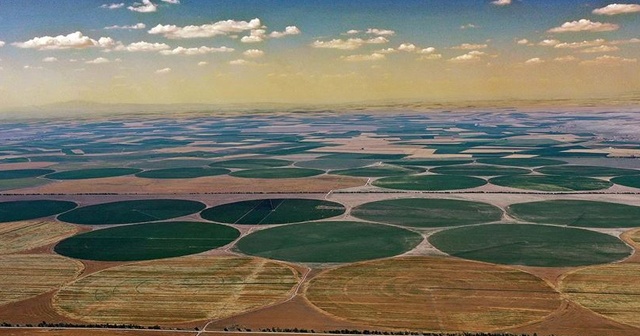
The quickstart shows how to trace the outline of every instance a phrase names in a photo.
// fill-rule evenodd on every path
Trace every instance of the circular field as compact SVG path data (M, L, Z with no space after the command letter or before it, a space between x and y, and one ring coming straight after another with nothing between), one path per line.
M83 268L80 262L59 256L53 255L35 255L22 254L18 255L8 255L0 256L0 264L3 268L3 272L0 275L0 305L13 302L24 300L55 289L72 280L80 274Z
M455 175L478 176L491 176L514 175L529 174L531 171L527 169L482 165L463 165L461 166L448 166L433 168L429 171L440 174Z
M565 164L565 161L551 159L541 158L487 158L485 159L478 159L477 162L480 163L492 165L508 166L523 167L533 167L548 166Z
M4 223L0 225L0 254L7 254L25 251L55 243L63 239L73 235L78 231L77 226L56 221L19 221L21 222Z
M397 176L407 175L419 173L426 171L424 169L414 168L405 168L396 166L386 165L382 165L380 166L368 167L340 170L330 171L331 174L348 176L359 177L374 177Z
M616 203L574 200L551 200L546 201L512 204L507 208L507 212L514 217L527 222L557 224L581 227L608 228L617 228L640 227L640 207Z
M624 263L623 264L607 265L580 269L565 276L561 282L560 287L561 292L568 296L571 300L595 312L618 322L634 326L640 327L640 291L640 264Z
M414 227L439 227L456 226L492 222L500 220L503 214L501 209L486 203L446 199L393 199L367 203L353 208L351 214L355 217L371 221Z
M294 224L257 231L243 238L236 243L236 247L243 253L273 259L297 262L324 263L350 262L388 257L404 253L412 249L422 241L422 236L414 232L399 228L389 226L357 222L315 222L311 223Z
M305 168L309 168L326 170L331 169L349 169L362 167L367 166L373 164L377 162L376 160L356 159L318 159L314 160L296 162L294 166Z
M640 170L629 169L609 167L597 166L571 165L564 165L562 166L554 166L538 168L536 171L549 175L568 175L573 176L577 175L598 177L609 176L636 175L640 174Z
M458 160L454 159L448 160L436 160L414 159L409 159L405 160L401 160L387 161L385 162L393 165L410 166L426 166L430 167L441 166L457 165L468 164L473 162L473 160L468 160L464 159Z
M144 171L136 174L137 177L145 178L160 179L184 179L223 175L229 173L230 171L226 169L222 168L186 167L188 168L173 168Z
M408 257L362 263L325 271L312 279L306 290L306 296L315 306L332 315L351 321L374 326L398 329L466 332L487 331L524 324L542 319L557 309L561 302L560 295L539 278L524 272L500 266L448 258L428 257Z
M202 218L212 221L224 223L237 224L260 225L292 223L324 219L340 215L344 213L346 209L343 205L333 202L320 200L302 199L259 199L225 204L204 210L201 214Z
M91 169L81 169L68 171L58 172L46 175L45 177L49 179L62 180L92 179L97 178L104 178L122 176L129 175L137 173L141 171L140 169L130 168L93 168Z
M28 178L37 177L55 172L54 170L48 169L19 169L17 170L6 170L0 171L0 180L17 179L21 179Z
M137 263L115 267L96 273L75 282L61 289L53 299L54 306L68 316L88 322L97 323L130 323L150 325L225 318L285 300L299 280L297 272L288 266L262 259L218 257L188 257L157 261Z
M436 233L429 238L429 242L442 251L456 257L500 264L551 267L566 267L599 264L612 262L628 257L632 250L618 238L597 232L579 229L540 225L514 224L492 224L487 225L450 229Z
M292 164L292 162L287 160L275 159L234 159L232 160L220 161L209 164L212 167L235 168L240 169L257 169L266 168L283 167Z
M474 177L449 175L419 175L417 176L406 176L388 177L377 180L373 182L374 186L391 189L408 190L438 191L445 190L453 190L474 188L485 185L487 181L483 179Z
M6 179L4 180L0 179L0 191L11 190L36 187L48 184L53 182L53 181L41 178L21 178L19 179Z
M326 173L322 170L311 169L303 168L267 168L263 169L255 169L236 171L228 174L235 177L248 178L277 179L294 178L298 178L309 177L318 175Z
M93 225L122 224L138 223L164 220L189 215L203 210L207 206L202 203L194 201L185 200L163 199L149 199L147 200L136 200L105 203L82 207L66 213L59 216L58 219L69 223Z
M35 219L55 215L74 209L77 205L76 203L67 201L45 200L31 200L27 201L16 201L0 202L0 222L8 222Z
M54 249L59 254L79 259L106 261L131 261L161 259L199 253L226 245L235 240L239 235L239 231L231 227L217 224L193 222L163 222L115 227L88 232L65 239L56 245Z
M543 191L583 191L600 190L609 188L613 185L611 182L592 178L577 176L554 176L532 175L514 175L510 176L504 176L492 178L488 181L495 185L519 189Z
M610 180L614 183L617 184L624 186L635 188L640 188L640 175L636 176L626 176L616 177Z

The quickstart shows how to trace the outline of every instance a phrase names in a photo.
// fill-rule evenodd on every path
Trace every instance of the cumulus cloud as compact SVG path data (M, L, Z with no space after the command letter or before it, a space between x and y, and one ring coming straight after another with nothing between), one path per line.
M233 33L241 33L245 31L260 29L262 27L260 19L256 18L249 21L242 21L228 20L220 21L210 24L206 24L198 26L192 25L181 27L174 25L157 25L148 31L149 34L158 34L170 39L208 38L223 35L227 35Z
M588 19L581 19L577 21L565 22L561 26L553 28L547 31L550 33L556 33L579 32L601 32L614 31L619 29L619 25L610 23L594 22Z
M615 46L599 45L601 46L587 48L580 51L580 52L585 53L599 53L614 52L619 50L619 47Z
M97 58L89 61L84 62L87 64L103 64L110 63L110 60L106 58L100 57Z
M545 61L540 58L532 58L527 60L523 63L526 65L535 65L545 63L543 62Z
M132 43L128 45L118 45L114 50L120 51L139 52L150 52L166 50L171 48L167 44L161 43L151 43L143 41Z
M243 54L245 57L254 58L258 58L264 56L264 51L256 49L250 49L245 51L244 50Z
M287 26L284 31L280 32L276 31L271 32L268 37L275 38L281 38L287 36L293 35L297 35L301 33L300 29L295 26Z
M589 47L594 47L602 45L606 43L606 40L602 39L596 39L594 40L587 40L579 42L563 43L559 43L554 46L554 48L565 49L577 49Z
M417 48L414 44L410 43L402 43L397 49L398 51L409 52L413 52L417 50Z
M521 39L516 42L519 45L525 45L529 44L529 40L527 39Z
M418 60L435 60L440 59L443 57L442 54L436 53L429 53L431 54L426 54L419 57Z
M23 42L17 42L12 44L19 48L43 50L75 49L81 49L93 47L100 47L107 48L112 46L116 42L112 39L107 37L102 37L97 41L77 31L77 32L66 35L60 35L53 37L50 36L36 37L30 40Z
M160 0L166 3L173 4L180 4L180 0Z
M106 30L139 30L147 28L145 27L147 26L143 23L138 23L134 25L122 25L124 26L114 25L103 28Z
M159 69L154 72L157 74L166 74L171 72L172 70L172 69L168 67L166 68Z
M371 34L379 36L391 36L395 35L395 31L386 29L370 28L368 28L366 32L367 34Z
M428 48L424 48L417 51L420 54L431 54L435 52L437 50L433 47L426 47Z
M342 50L354 50L359 48L366 44L381 44L390 42L383 36L379 36L371 39L351 38L345 40L341 39L335 39L328 41L321 41L317 40L311 44L312 47L317 48L339 49Z
M471 50L484 49L488 48L488 45L486 44L475 44L463 43L463 44L453 47L452 48L452 49L465 50Z
M465 54L449 59L449 61L458 63L473 62L480 60L482 57L488 55L484 52L475 50L473 51L468 52L470 53Z
M640 4L610 4L610 5L600 8L593 10L592 14L603 15L608 15L608 16L632 13L636 13L640 12Z
M570 55L568 55L566 56L558 57L554 59L554 62L566 63L567 62L574 62L580 60L574 56Z
M399 51L393 48L383 48L385 49L380 49L375 51L375 53L386 54L396 53Z
M638 63L636 58L631 59L614 56L607 55L603 55L596 58L592 60L586 60L581 62L580 65L601 66L617 66L627 64Z
M124 7L125 4L123 3L112 3L110 4L104 4L100 6L100 8L113 10L115 9L119 9L123 7Z
M236 59L238 60L233 60L228 63L231 65L249 65L253 63L243 59Z
M186 48L182 47L178 47L174 49L170 50L159 50L160 54L165 55L187 55L187 56L208 54L212 53L216 53L233 52L235 49L224 46L220 47L210 47L202 46L200 47Z
M131 11L142 13L147 13L156 12L157 10L157 5L156 5L149 0L142 0L142 3L134 3L132 6L126 7Z
M4 41L0 41L0 47L2 47L6 44L5 43Z
M205 66L209 64L209 63L205 61L201 61L196 65L201 66Z
M348 30L346 33L346 34L351 35L358 34L362 31L353 29L352 30Z
M383 60L387 57L383 54L377 53L361 55L356 55L342 56L341 59L345 61L352 62L357 62L378 61Z
M266 30L262 29L255 29L251 30L250 35L242 37L240 42L247 43L256 43L264 41L264 40L266 36Z
M44 68L40 66L36 66L26 65L22 67L24 68L22 69L29 70L40 70L44 69Z
M512 1L513 0L496 0L491 2L493 5L500 6L504 6L511 5Z
M46 57L41 61L48 63L56 62L59 60L55 57Z
M546 39L538 43L539 46L551 47L556 46L561 43L559 40L551 39Z
M635 44L640 43L640 39L638 38L630 38L632 39L620 40L614 40L609 42L609 44L614 45L618 45Z
M460 28L461 30L472 29L480 28L476 25L471 23L469 23L465 25L461 25Z

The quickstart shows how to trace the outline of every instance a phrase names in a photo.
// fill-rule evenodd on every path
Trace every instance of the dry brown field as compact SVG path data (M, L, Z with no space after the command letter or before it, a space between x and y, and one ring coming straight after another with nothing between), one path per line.
M50 220L37 220L33 221L27 221L4 223L0 226L0 254L9 254L18 252L27 251L40 247L55 243L63 239L72 236L80 230L77 226L56 221Z

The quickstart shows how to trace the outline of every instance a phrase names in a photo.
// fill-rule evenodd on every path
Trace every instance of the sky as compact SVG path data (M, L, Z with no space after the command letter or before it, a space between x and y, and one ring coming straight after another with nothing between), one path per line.
M431 102L479 100L611 98L640 91L640 3L631 1L561 0L271 0L0 0L0 109L80 100L104 103L176 104L282 103L313 104L373 101L416 100Z

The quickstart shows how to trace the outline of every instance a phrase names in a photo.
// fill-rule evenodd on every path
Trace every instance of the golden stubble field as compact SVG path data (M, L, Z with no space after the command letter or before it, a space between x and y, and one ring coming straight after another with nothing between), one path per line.
M53 298L54 309L62 315L87 322L106 323L161 324L176 323L223 318L286 300L300 279L297 271L281 263L255 258L221 257L208 257L196 256L137 263L114 267L84 277L62 288Z
M417 330L452 331L487 331L507 328L541 320L559 308L561 301L560 295L544 281L527 273L506 267L442 257L405 257L355 264L326 271L311 280L306 289L307 299L322 310L334 316L377 327Z
M0 224L0 254L10 254L25 251L55 243L63 239L76 234L79 230L78 226L59 222L58 221L37 220L33 221L27 221L4 223Z

